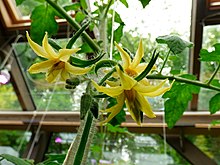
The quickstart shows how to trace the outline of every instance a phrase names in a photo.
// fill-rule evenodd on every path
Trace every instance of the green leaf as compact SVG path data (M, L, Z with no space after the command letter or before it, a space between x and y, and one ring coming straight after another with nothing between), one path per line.
M189 102L192 98L192 95L195 94L199 93L200 89L198 86L187 84L183 83L175 82L170 90L165 93L162 97L167 99L165 102L165 119L167 124L169 128L172 128L179 119L180 119L184 112L187 108ZM195 79L194 76L190 75L185 75L181 77L187 77L191 79Z
M156 38L156 41L159 43L163 44L167 44L170 49L174 54L178 54L182 52L184 49L188 47L189 48L193 46L193 43L183 40L179 37L174 35L166 35L164 36L160 36Z
M33 11L31 15L31 30L30 28L31 37L34 41L41 45L42 40L45 34L47 31L49 36L56 34L58 30L58 25L56 21L55 20L55 13L53 9L53 8L48 5L47 6L43 5L39 5L41 6L37 6Z
M18 6L22 4L25 0L16 0L16 6Z
M123 37L123 32L124 24L120 24L120 25L114 32L114 41L118 43L120 42L122 35Z
M75 16L75 20L80 23L81 22L86 18L84 17L86 17L84 13L80 11L78 11Z
M211 114L213 114L220 110L220 93L217 94L211 98L210 102L209 103L209 109Z
M38 165L58 165L62 164L65 158L66 154L50 154L45 156L48 158L46 160L42 162L37 164Z
M214 79L213 81L212 79L211 85L215 86L220 87L220 80L216 79Z
M78 54L83 53L93 53L94 52L92 48L88 45L89 44L85 42L80 46L80 50L76 53L80 53Z
M139 0L141 3L144 9L147 5L148 5L151 0Z
M128 9L129 6L127 2L127 0L120 0L121 3L125 5L123 6L126 6Z
M64 6L63 8L67 11L73 10L74 11L78 11L76 10L80 9L80 3L78 2L76 2L70 5Z
M115 22L116 22L120 24L125 25L120 16L116 11L115 14L115 20L114 18Z
M171 70L170 73L174 75L176 75L180 74L180 70Z
M200 61L210 61L208 62L212 61L216 62L220 62L220 43L218 43L214 45L213 44L214 50L210 52L209 51L205 49L201 49L200 52Z
M100 68L107 67L112 67L118 64L116 63L118 62L116 62L112 60L102 60L98 62L97 62L95 66L95 71L96 75L97 73Z
M8 154L1 154L0 157L1 157L14 164L19 165L32 165L32 163L24 160L24 159L19 158Z
M114 126L109 123L106 124L107 128L107 132L108 131L112 133L127 133L128 132L127 128L126 128L122 127L124 128L120 127L120 125L116 125Z
M80 0L80 3L83 9L86 10L88 7L86 0Z

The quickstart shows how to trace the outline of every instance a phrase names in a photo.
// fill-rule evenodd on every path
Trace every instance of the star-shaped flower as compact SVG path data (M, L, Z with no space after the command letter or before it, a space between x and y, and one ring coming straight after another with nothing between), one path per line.
M94 86L99 92L103 92L109 96L116 98L117 102L117 104L105 110L102 111L106 112L110 112L110 114L107 119L101 122L102 123L106 123L108 122L115 116L120 112L125 102L127 108L132 117L136 122L139 126L141 123L141 112L143 112L147 117L152 118L156 117L152 110L150 105L148 101L145 97L145 96L152 97L158 96L164 93L170 89L172 85L169 87L163 87L167 80L162 81L159 85L153 86L155 85L147 85L147 86L142 83L138 82L132 77L120 70L119 67L116 67L117 72L120 78L121 85L119 86L109 87L99 86L96 82L92 81Z
M26 35L29 43L34 52L39 56L47 59L46 61L40 62L32 65L28 70L30 73L34 73L45 72L46 74L46 80L51 83L57 81L64 81L70 77L70 74L77 75L81 75L85 74L89 71L90 71L92 67L84 68L76 67L71 65L68 61L71 55L77 52L81 48L69 49L60 49L59 51L55 51L48 42L47 32L45 35L42 42L42 46L39 45L33 41L31 39L27 31Z

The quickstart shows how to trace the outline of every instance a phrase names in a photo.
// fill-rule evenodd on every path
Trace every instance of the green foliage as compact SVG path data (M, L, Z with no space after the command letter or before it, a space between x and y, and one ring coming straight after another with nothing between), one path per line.
M85 10L89 7L88 6L86 0L80 0L81 7Z
M39 5L41 6L37 6L33 11L31 15L31 19L32 23L31 22L31 27L30 31L32 39L33 40L39 44L41 44L42 41L46 31L47 32L49 36L54 35L57 33L58 29L58 25L55 19L55 17L56 13L55 13L53 8L51 6L47 5Z
M188 47L189 48L193 46L193 43L186 41L182 40L180 37L173 35L164 35L166 36L161 36L156 38L156 41L159 43L163 44L167 44L167 45L171 51L175 54L179 54L180 53L185 49Z
M192 99L192 95L195 94L199 93L200 88L197 86L183 83L177 82L175 82L172 87L170 91L166 92L162 97L167 99L165 102L165 119L167 124L169 128L172 128L178 120L179 120L183 113L186 109L190 100ZM182 75L181 77L193 80L195 80L195 76L186 74L187 75Z
M7 160L8 161L16 165L33 165L33 162L27 161L23 159L17 157L7 154L1 154L0 157Z
M75 20L79 23L83 21L84 20L86 16L82 11L78 11L75 16Z
M147 5L148 5L151 0L139 0L141 3L144 9Z
M71 3L73 4L69 5L62 7L66 10L64 11L70 11L71 10L76 11L80 9L80 3L78 2L74 2L76 3Z
M123 6L126 6L128 9L129 6L127 2L127 0L120 0L121 3L125 5Z
M220 43L216 43L218 44L213 45L214 49L212 52L209 52L209 51L205 49L201 49L200 54L200 60L203 61L209 62L212 61L216 62L220 62Z
M63 162L65 158L66 154L50 154L46 155L47 159L46 160L42 162L37 164L38 165L61 165Z
M107 131L113 133L129 133L127 129L128 128L123 128L119 126L121 125L116 125L114 126L108 123L106 126L107 127Z
M209 102L209 109L211 113L212 114L213 114L220 110L220 93L217 94L211 98L211 100Z
M25 0L16 0L16 4L17 6L22 4Z

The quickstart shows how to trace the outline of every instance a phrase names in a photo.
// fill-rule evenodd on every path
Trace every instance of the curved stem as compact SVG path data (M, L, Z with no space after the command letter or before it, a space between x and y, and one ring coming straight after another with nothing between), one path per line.
M61 14L67 21L75 30L78 30L82 27L69 15L68 14L64 9L57 4L51 0L46 0L46 2L50 4L56 11L57 9L57 12ZM99 52L101 49L92 39L86 32L83 32L82 35L82 37L89 45L95 52Z
M159 73L160 75L162 72L163 68L164 68L167 61L170 53L172 51L170 50L169 50L166 56L161 69Z
M217 74L220 67L220 63L219 63L217 68L215 70L213 74L207 83L207 85L209 85L216 75Z
M185 83L194 85L205 88L215 90L220 92L220 88L215 86L200 82L200 81L186 79L186 78L179 77L175 76L171 76L157 75L148 75L147 78L150 79L165 79L174 80L174 79L178 82L183 82Z

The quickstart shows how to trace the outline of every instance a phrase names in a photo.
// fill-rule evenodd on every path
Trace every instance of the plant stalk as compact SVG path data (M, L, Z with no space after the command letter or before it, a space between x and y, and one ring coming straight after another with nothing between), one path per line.
M75 30L78 30L82 27L69 15L68 14L64 9L57 4L51 0L46 0L47 4L48 3L64 17L67 21ZM95 52L97 52L101 51L101 49L93 40L86 32L83 32L82 35L82 37L89 45Z
M206 83L203 83L199 81L194 80L190 80L185 78L174 76L167 76L161 75L157 74L159 75L148 75L147 78L150 79L163 79L176 80L177 82L181 82L194 85L205 88L215 90L220 92L220 88Z
M219 63L217 68L215 70L213 74L207 83L207 85L211 85L210 84L218 72L218 71L220 68L220 63Z
M171 51L172 50L169 50L166 56L161 69L159 73L160 74L162 74L162 71L165 66L166 63L168 59L169 55Z

